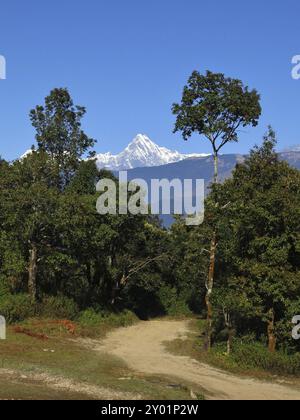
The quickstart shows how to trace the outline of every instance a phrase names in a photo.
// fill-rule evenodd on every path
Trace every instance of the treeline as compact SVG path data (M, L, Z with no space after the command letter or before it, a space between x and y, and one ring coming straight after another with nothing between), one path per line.
M196 122L202 120L197 131L205 130L214 147L215 165L215 180L206 201L204 225L189 228L180 217L169 230L164 229L156 217L141 215L99 215L96 210L97 193L96 184L101 178L114 177L110 172L97 170L92 151L95 142L84 133L81 124L86 109L74 105L67 89L54 89L43 104L30 112L30 118L36 130L37 148L24 158L11 163L0 160L0 313L13 323L31 316L42 316L76 318L82 310L97 313L131 310L144 319L159 315L188 315L194 312L207 317L206 346L210 347L214 342L227 342L228 354L235 340L242 337L266 344L271 352L281 348L291 353L297 350L298 343L291 338L292 318L300 312L300 173L278 159L275 151L276 141L274 132L270 129L261 147L253 149L245 163L238 165L231 178L222 184L217 182L217 160L220 149L205 124L218 121L214 128L222 133L222 146L229 141L237 141L236 131L239 126L255 125L260 115L259 98L257 94L244 89L240 83L210 73L203 79L195 73L191 80L191 90L185 88L182 105L173 107L178 116L177 129L184 130L187 138L197 129ZM194 99L201 107L205 101L210 101L198 113L192 112ZM205 99L201 93L208 91L210 95ZM226 101L218 101L225 93ZM194 88L198 95L191 95Z

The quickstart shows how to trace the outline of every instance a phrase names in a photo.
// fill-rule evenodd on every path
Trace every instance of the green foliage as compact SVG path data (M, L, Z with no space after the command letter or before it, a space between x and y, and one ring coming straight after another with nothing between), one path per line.
M110 178L117 182L113 174L103 170L99 172L94 162L81 159L94 144L94 140L88 138L80 126L86 109L75 105L67 89L55 89L46 97L44 106L38 106L29 114L36 131L37 149L23 159L10 164L0 160L0 278L4 279L9 291L14 293L29 292L35 302L39 302L38 309L41 316L59 318L75 318L79 306L82 310L92 307L118 314L108 317L106 313L101 316L116 324L131 322L131 315L122 312L127 309L133 310L145 319L164 312L159 297L159 290L167 284L177 292L167 310L171 313L187 313L188 301L193 291L186 297L185 292L193 284L193 290L197 289L197 269L192 275L190 281L185 282L184 278L189 269L190 260L181 268L179 259L183 249L177 250L172 237L162 229L155 218L141 215L99 215L95 209L98 196L95 186L100 178ZM172 247L178 251L178 255L173 255ZM196 241L193 245L195 251Z
M176 288L172 288L166 285L160 289L158 295L163 309L166 315L173 316L186 316L191 315L191 311L188 305L188 294L181 292L179 295Z
M233 362L238 366L244 369L261 369L273 374L284 375L295 375L299 376L300 372L300 354L298 353L293 355L284 353L282 352L270 353L264 345L258 342L248 343L241 340L235 340L232 353L230 357Z
M57 161L64 178L62 183L68 182L72 173L78 168L80 159L90 148L94 146L95 140L88 137L81 128L81 121L86 113L86 109L81 106L75 106L68 90L60 88L52 90L49 96L46 97L44 106L38 106L30 112L30 118L33 126L36 130L36 138L39 149L46 152Z
M4 276L0 276L0 301L10 294L8 283L5 278Z
M78 306L73 300L68 298L64 296L47 296L42 299L42 302L38 304L38 315L44 318L55 319L61 319L74 320L77 316L79 312Z
M84 161L80 162L78 169L72 178L68 187L68 191L80 195L94 195L96 192L96 185L100 177L100 174L97 168L96 164L94 160L90 160L88 161Z
M264 139L262 147L254 149L244 164L237 167L232 178L216 188L220 205L217 218L219 235L217 276L216 281L217 288L223 291L223 295L227 301L233 290L238 300L236 305L224 304L232 308L239 334L243 335L246 330L255 331L258 336L264 333L274 334L278 345L287 344L291 333L291 321L299 309L300 275L299 233L300 229L300 173L279 160L275 150L276 141L274 132L271 128Z
M90 308L80 313L78 318L78 322L84 327L98 327L104 324L111 327L126 327L134 324L138 319L136 315L132 312L127 310L120 313L98 312Z
M178 291L178 295L184 295L186 303L190 309L197 313L202 313L204 309L205 293L205 284L208 271L209 257L208 253L203 250L209 248L210 229L206 224L196 227L187 227L183 220L179 219L175 223L171 228L171 235L169 235L169 242L168 246L171 257L169 264L170 273L169 276L169 284Z
M21 322L35 315L35 305L30 296L25 294L20 294L14 295L10 294L6 294L0 298L0 314L5 317L7 323L9 324L14 323Z
M217 154L227 142L233 142L238 140L237 130L241 127L245 127L249 125L256 126L261 113L260 97L255 90L249 91L249 88L244 86L240 80L227 78L223 74L208 72L204 75L194 71L184 89L181 104L173 104L173 114L177 116L177 119L174 132L181 131L185 140L187 140L195 133L206 136L212 144L215 153Z
M102 323L104 318L102 314L95 311L95 310L91 308L90 309L86 309L86 310L81 312L78 317L78 321L82 326L91 327L95 327Z

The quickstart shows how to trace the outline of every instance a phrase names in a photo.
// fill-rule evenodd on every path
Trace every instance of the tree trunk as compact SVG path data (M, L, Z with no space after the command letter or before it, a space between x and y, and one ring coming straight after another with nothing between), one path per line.
M120 290L120 286L119 281L115 281L115 282L112 289L111 300L111 305L114 306L115 306L116 300L118 296Z
M31 243L31 248L29 251L29 266L28 273L29 271L28 284L28 291L30 295L33 299L35 301L37 297L37 264L38 252L37 247L35 243Z
M228 311L224 308L223 311L224 315L225 325L227 329L228 333L227 346L227 355L229 356L231 353L233 339L234 333L233 325L232 325L230 312Z
M233 332L231 328L228 333L227 348L227 355L230 356L232 347L233 337Z
M207 286L206 302L207 310L207 332L206 349L209 350L211 349L212 341L212 334L213 314L213 310L211 302L211 296L213 291L214 283L215 264L216 248L217 248L216 233L214 233L213 238L211 243L210 258L210 262L208 279Z
M273 353L276 351L277 339L275 333L275 313L274 309L271 309L269 313L270 317L270 318L268 321L268 326L267 330L268 336L268 348L271 353Z
M213 310L211 302L211 297L213 290L214 284L215 266L217 243L217 234L215 229L211 242L210 255L210 262L208 278L207 287L206 301L207 311L207 328L206 349L210 351L212 344L212 334L213 314ZM216 150L214 153L214 184L218 184L218 154ZM218 204L216 202L216 207Z
M214 154L214 184L217 184L218 182L218 165L219 163L218 154L216 151Z

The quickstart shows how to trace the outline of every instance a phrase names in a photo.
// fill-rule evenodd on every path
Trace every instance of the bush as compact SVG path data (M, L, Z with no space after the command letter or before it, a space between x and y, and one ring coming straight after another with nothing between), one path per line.
M4 316L8 324L20 322L35 315L35 305L30 296L25 294L18 294L16 295L9 294L3 295L0 299L0 315Z
M7 279L0 275L0 299L2 299L11 294L9 288L8 284Z
M170 316L186 316L191 315L191 310L190 310L187 302L188 300L187 296L183 293L178 295L177 290L168 286L165 286L160 289L159 294L159 298L162 306L166 314Z
M68 298L64 296L48 296L43 298L42 302L39 305L38 310L39 316L46 318L55 319L67 319L72 320L76 318L79 312L78 306L73 300Z
M300 354L289 355L281 352L270 353L267 348L260 343L254 343L250 344L236 340L231 357L234 361L236 363L243 368L256 368L265 370L274 374L285 375L300 375Z
M103 325L114 327L124 327L129 326L134 324L138 319L136 315L130 311L124 311L120 313L97 312L93 309L88 309L82 312L81 312L79 316L78 321L82 326L87 327L95 327Z
M79 314L78 321L82 326L90 327L94 327L98 325L103 322L103 316L92 309L87 309Z
M127 327L132 325L138 321L138 317L132 312L128 310L126 310L120 313L113 313L108 315L106 319L106 322L110 325L114 327Z

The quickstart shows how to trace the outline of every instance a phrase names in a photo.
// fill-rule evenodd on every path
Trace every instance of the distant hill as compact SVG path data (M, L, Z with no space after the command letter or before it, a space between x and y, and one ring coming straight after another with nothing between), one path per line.
M214 166L213 157L209 157L187 159L179 162L161 166L146 168L137 168L128 171L128 177L130 180L139 178L144 180L148 183L150 183L152 179L166 179L171 180L176 178L181 180L188 179L204 179L207 187L213 178ZM220 179L224 180L230 176L237 163L244 161L244 157L239 155L228 155L220 157L219 163L220 171Z
M169 179L167 180L179 179L183 181L185 179L190 179L194 180L199 179L204 179L207 190L213 179L214 168L213 163L213 156L205 157L187 159L182 161L165 165L153 167L136 168L128 171L128 180L141 179L146 181L149 186L149 192L152 179ZM223 181L231 176L236 164L244 162L245 156L236 154L220 155L219 166L220 181ZM300 151L291 151L279 153L280 159L287 161L292 166L300 170ZM173 220L172 216L162 216L163 221L166 226L169 226Z
M299 151L290 151L284 152L279 154L281 159L284 160L285 160L292 166L300 170L300 148Z
M181 180L188 179L204 179L207 186L207 188L213 179L214 167L213 156L207 157L193 158L170 164L161 166L153 167L136 168L128 171L128 178L131 180L138 178L145 180L149 184L152 179L166 179L170 180L177 178ZM220 181L223 181L231 176L233 170L238 163L243 163L245 159L245 156L236 154L220 155L219 164L219 171ZM284 152L279 154L280 159L287 161L292 166L300 170L300 152L294 151L296 152Z

